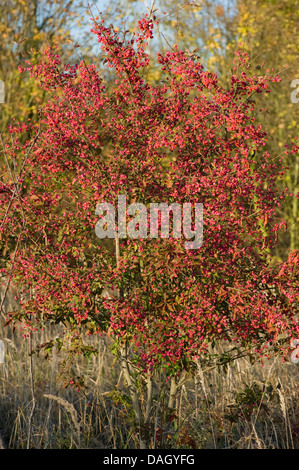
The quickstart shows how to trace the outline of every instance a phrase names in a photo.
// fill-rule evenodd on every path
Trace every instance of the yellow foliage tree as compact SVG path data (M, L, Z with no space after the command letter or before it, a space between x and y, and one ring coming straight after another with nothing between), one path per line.
M24 66L26 59L33 60L34 56L46 47L56 44L61 48L65 46L67 42L71 43L70 25L74 23L74 19L78 17L82 8L80 2L73 0L11 0L7 2L1 2L0 7L0 79L4 85L4 103L0 103L0 132L5 135L7 131L7 124L15 118L19 121L36 117L37 108L43 97L43 93L28 76L19 73L18 66ZM64 54L69 56L71 51L64 47Z
M298 133L299 104L291 97L296 93L293 87L299 77L299 5L298 0L237 0L237 39L255 61L254 73L262 72L266 69L271 68L281 77L281 82L275 85L271 93L264 95L261 99L261 106L267 111L262 115L263 122L270 136L268 147L272 154L278 158L284 150L284 145L294 140ZM299 158L288 159L285 176L281 183L292 195L289 206L284 208L283 216L288 222L287 234L281 245L281 252L299 249L299 216L298 207L299 185Z

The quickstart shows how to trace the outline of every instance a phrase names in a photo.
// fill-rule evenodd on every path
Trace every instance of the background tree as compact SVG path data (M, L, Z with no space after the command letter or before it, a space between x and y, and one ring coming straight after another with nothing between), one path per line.
M291 102L291 94L294 89L291 86L292 81L298 77L299 71L299 34L297 25L299 20L298 0L284 1L271 1L251 2L241 0L237 2L238 14L238 23L237 30L241 42L255 59L255 68L264 71L265 67L272 68L281 76L282 81L279 87L275 86L271 95L263 98L261 104L266 111L263 115L262 120L271 137L267 145L270 151L279 156L283 150L285 145L292 141L297 134L297 125L299 114L298 104ZM299 248L299 241L298 226L299 222L298 209L298 200L299 186L298 174L299 164L298 157L292 156L286 162L286 171L285 176L281 183L287 186L288 190L293 196L285 207L282 215L286 220L289 228L281 244L278 255L283 258L288 248L292 250Z
M37 88L34 81L20 74L18 70L18 66L23 66L26 60L34 60L40 51L49 46L57 45L61 54L69 59L76 49L68 47L73 41L71 29L75 24L75 19L79 20L83 12L81 2L70 0L59 0L54 2L49 0L35 0L28 2L24 0L12 0L11 2L0 2L0 79L5 83L5 103L0 106L0 130L3 135L7 132L7 126L15 117L19 120L37 117L37 108L42 102L45 95L41 88Z

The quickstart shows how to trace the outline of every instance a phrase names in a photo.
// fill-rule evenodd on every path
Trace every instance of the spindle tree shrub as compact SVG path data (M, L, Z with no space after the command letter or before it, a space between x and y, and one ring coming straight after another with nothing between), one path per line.
M247 53L237 50L229 89L220 87L216 75L204 70L199 56L176 48L159 54L156 59L161 69L161 82L156 87L144 81L143 72L149 64L146 42L153 37L155 18L148 16L139 21L139 34L120 33L97 18L92 31L97 36L107 66L114 71L113 84L106 85L96 65L82 62L74 66L63 65L54 50L47 49L39 65L28 64L19 70L37 79L49 97L40 110L40 122L9 126L13 143L4 145L8 166L1 186L2 245L10 255L3 271L26 290L20 312L11 315L8 320L20 322L25 335L49 323L61 324L61 338L39 346L48 353L52 347L67 348L71 356L76 353L91 354L97 350L86 341L86 335L109 335L113 341L115 354L121 355L125 376L129 384L135 385L136 372L148 379L155 370L164 367L169 377L181 377L183 371L192 373L199 361L209 360L223 363L245 354L288 356L291 339L299 336L297 318L299 257L297 252L290 253L286 261L279 265L272 262L271 253L285 224L277 215L277 210L289 194L277 191L276 182L283 174L283 158L263 151L268 134L255 120L259 110L258 99L259 93L269 93L271 83L281 80L269 72L264 76L251 77L246 73L251 64ZM126 195L128 205L135 202L144 204L148 208L150 203L203 203L203 245L198 249L186 249L184 237L154 238L116 239L113 250L95 235L95 226L99 218L95 213L98 202L110 203L117 209L118 195ZM233 349L224 356L211 355L211 347L223 341ZM24 129L36 137L21 148L17 137ZM15 154L22 152L24 160L23 167L12 168ZM296 143L288 143L284 152L290 156L299 151ZM119 295L107 297L100 295L105 287L116 289ZM133 406L138 418L138 395L132 394Z

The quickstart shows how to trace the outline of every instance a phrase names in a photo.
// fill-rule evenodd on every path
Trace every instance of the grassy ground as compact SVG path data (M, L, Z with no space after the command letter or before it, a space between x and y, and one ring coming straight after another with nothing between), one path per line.
M129 449L139 448L138 430L126 391L119 365L115 360L106 341L99 339L100 351L99 355L88 360L77 358L73 373L86 376L87 389L82 393L70 388L65 388L59 379L59 358L55 356L46 362L42 357L29 356L30 341L7 327L0 331L0 339L4 339L6 354L6 364L0 364L0 427L6 446L13 449L39 448L58 449L84 448ZM260 364L251 364L249 360L241 359L228 367L226 373L215 368L209 373L200 371L180 389L175 404L175 419L165 421L166 400L162 395L148 429L149 448L193 448L198 449L229 448L246 449L265 448L286 449L299 447L299 366L291 363L281 363L279 359L267 361L262 368ZM39 332L33 339L31 343L47 341L53 332L48 331ZM160 380L166 380L161 375Z

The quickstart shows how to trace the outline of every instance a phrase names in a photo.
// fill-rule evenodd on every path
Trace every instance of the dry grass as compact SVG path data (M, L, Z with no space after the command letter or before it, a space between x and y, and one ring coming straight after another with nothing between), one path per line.
M102 448L108 449L139 448L138 432L126 388L123 382L120 364L115 363L106 341L99 340L100 355L91 359L77 358L73 373L86 376L87 390L83 393L62 386L58 379L60 358L54 356L49 362L38 356L29 357L29 342L18 333L14 334L6 327L0 334L5 343L6 363L0 365L0 427L6 447L14 449L36 448L41 449ZM159 408L154 410L148 429L149 447L188 448L287 449L299 447L299 389L298 385L299 367L291 363L280 363L278 359L269 361L262 367L245 359L241 359L228 366L226 373L215 368L208 373L200 369L194 378L181 387L175 402L175 418L170 425L165 420L164 399L160 397ZM51 332L43 331L32 341L43 342Z

